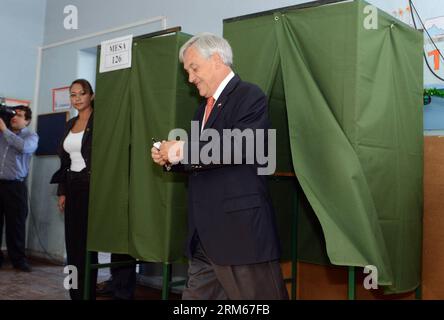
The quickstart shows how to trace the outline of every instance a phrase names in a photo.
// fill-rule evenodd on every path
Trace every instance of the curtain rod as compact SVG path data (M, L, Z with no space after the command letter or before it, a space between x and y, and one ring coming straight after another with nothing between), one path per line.
M347 2L351 0L316 0L318 1L314 1L291 6L283 7L265 11L236 17L224 19L223 22L231 22L240 21L245 19L258 17L267 15L275 13L275 12L292 10L299 9L303 9L315 7L342 2Z

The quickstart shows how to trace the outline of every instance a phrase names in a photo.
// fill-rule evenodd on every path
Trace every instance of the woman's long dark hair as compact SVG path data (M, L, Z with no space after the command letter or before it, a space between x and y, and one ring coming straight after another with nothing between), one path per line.
M70 86L70 91L73 86L73 85L78 84L82 86L82 88L85 92L90 94L91 96L94 95L94 92L90 83L85 79L75 79ZM91 107L94 108L94 98L91 102Z

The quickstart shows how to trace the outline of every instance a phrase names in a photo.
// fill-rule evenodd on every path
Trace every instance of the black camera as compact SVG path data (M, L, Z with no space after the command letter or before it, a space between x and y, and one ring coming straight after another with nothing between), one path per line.
M15 112L14 107L10 107L6 106L6 105L3 98L0 98L0 118L5 122L6 126L8 126L9 127L11 119L16 115L16 110Z

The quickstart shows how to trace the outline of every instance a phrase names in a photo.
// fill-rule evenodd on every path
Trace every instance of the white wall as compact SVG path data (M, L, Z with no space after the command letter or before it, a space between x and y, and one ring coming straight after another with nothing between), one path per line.
M147 0L129 0L125 1L115 0L48 0L48 18L46 22L45 43L52 43L70 37L82 35L146 19L155 16L164 15L168 17L168 26L182 26L184 32L191 33L206 31L222 34L222 19L231 17L304 2L299 0L226 0L222 1L202 0L190 0L186 1L176 0L165 0L161 1ZM75 31L66 31L63 27L63 8L68 4L76 5L79 12L79 29Z
M37 57L37 47L43 44L46 4L46 0L0 0L0 37L1 41L0 54L0 95L4 95L13 98L32 100L34 92L35 76Z

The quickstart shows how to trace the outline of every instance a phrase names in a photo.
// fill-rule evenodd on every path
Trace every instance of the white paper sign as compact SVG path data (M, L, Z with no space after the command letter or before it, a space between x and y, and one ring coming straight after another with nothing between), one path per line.
M101 44L101 48L100 67L99 72L101 73L118 70L122 69L131 68L132 56L132 48L133 34L128 36L122 37L102 42Z

